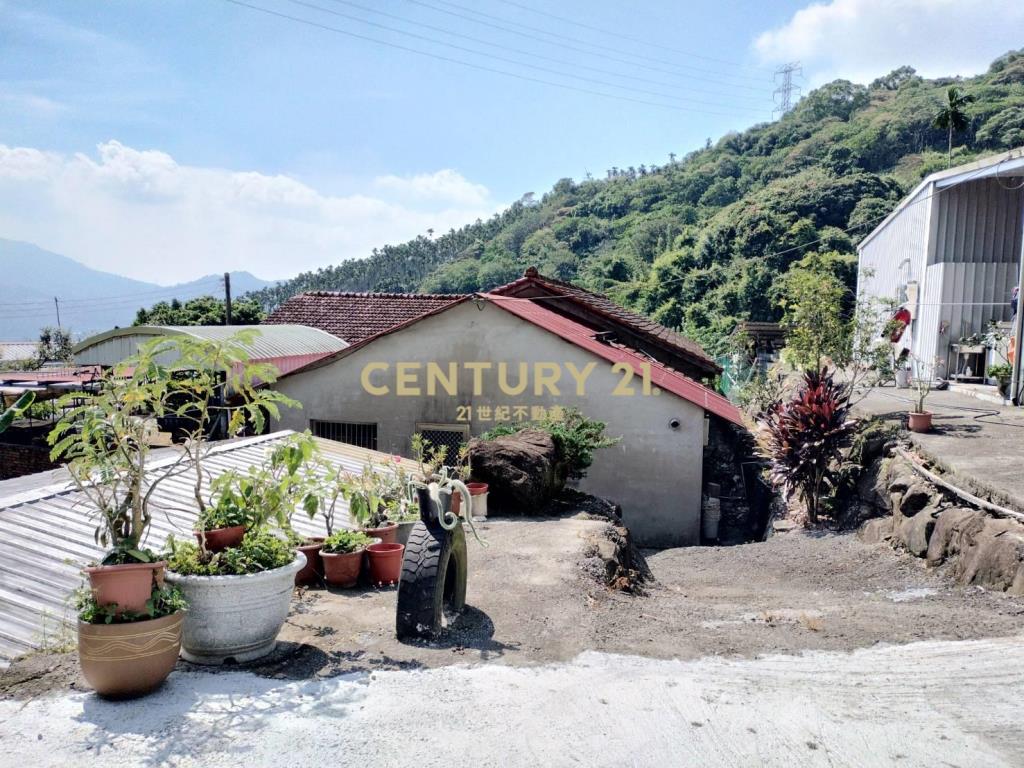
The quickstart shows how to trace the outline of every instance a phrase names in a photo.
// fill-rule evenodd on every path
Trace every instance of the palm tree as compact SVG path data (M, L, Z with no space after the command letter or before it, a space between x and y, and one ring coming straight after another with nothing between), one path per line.
M936 128L948 130L948 158L947 167L951 167L951 160L954 131L959 133L967 129L969 122L965 107L976 100L973 95L965 94L957 86L950 86L947 92L947 102L935 116L933 124Z

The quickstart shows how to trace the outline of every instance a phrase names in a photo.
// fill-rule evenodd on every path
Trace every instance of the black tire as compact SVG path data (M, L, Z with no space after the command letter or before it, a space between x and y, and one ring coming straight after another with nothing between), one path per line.
M426 524L421 520L412 528L405 551L397 598L396 633L399 639L436 637L442 630L444 614L461 612L465 604L467 564L467 553L465 535L461 525L448 532L438 524Z

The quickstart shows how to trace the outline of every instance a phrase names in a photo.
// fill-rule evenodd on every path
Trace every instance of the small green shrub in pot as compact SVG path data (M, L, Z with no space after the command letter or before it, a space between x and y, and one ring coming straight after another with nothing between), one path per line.
M373 542L373 538L360 531L340 530L326 538L323 544L323 552L331 554L346 554L360 551Z
M281 568L291 563L296 558L289 542L266 529L247 531L240 545L210 554L205 553L197 543L190 541L177 542L172 536L168 540L168 550L165 555L169 570L176 574L186 576L242 576Z

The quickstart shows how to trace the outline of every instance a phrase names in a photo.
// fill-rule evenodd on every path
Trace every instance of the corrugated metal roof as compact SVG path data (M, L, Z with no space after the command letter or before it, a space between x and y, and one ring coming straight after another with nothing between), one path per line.
M487 298L501 308L558 336L571 343L614 363L623 362L631 365L639 375L640 365L646 363L651 365L651 381L655 385L703 408L737 425L744 426L740 410L726 398L679 372L671 369L624 345L605 342L597 339L598 332L529 300L485 294Z
M0 498L0 667L9 659L39 647L46 636L51 638L64 620L73 626L74 612L67 598L81 582L80 567L101 557L103 549L92 541L96 522L88 515L85 497L64 480ZM153 520L146 545L159 551L170 533L180 538L192 538L192 523L197 516L190 474L166 479L153 495ZM213 478L230 469L244 470L263 461L269 449L293 432L286 431L228 442L215 446L204 466ZM315 438L326 461L357 474L369 459L382 467L394 466L390 455L326 440ZM300 511L294 518L296 531L306 535L323 535L321 520L311 521ZM346 503L339 499L336 517L339 527L351 527ZM152 472L176 459L163 453L163 458L152 463ZM417 468L414 462L402 459L409 472ZM53 475L43 472L41 482L50 483ZM25 487L26 478L21 478L20 489Z
M302 325L281 325L188 326L138 326L115 329L84 340L74 347L76 357L90 349L112 339L132 337L149 337L178 334L188 335L200 339L221 341L227 339L244 330L257 332L252 342L244 346L251 359L260 360L298 356L321 356L341 350L348 346L346 342L320 329Z

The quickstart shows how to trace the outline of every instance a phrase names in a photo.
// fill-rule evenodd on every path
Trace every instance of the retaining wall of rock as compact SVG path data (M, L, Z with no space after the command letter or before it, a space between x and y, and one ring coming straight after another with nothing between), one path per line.
M929 567L947 566L958 583L978 586L1024 596L1024 524L1012 519L1000 518L966 505L954 495L933 485L917 473L904 458L890 457L879 462L873 477L863 479L860 489L861 504L869 500L888 515L865 522L859 530L859 536L868 543L885 541L918 557L926 559Z

